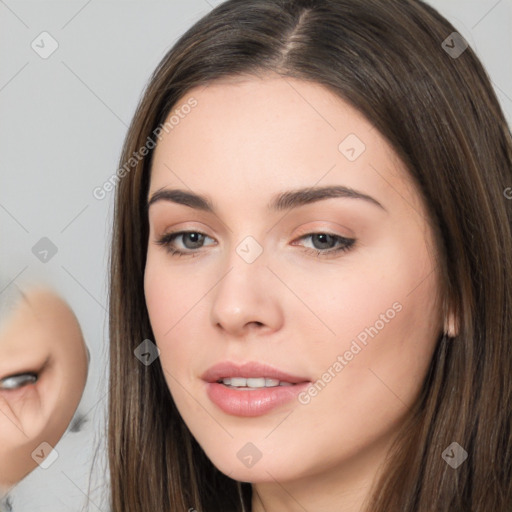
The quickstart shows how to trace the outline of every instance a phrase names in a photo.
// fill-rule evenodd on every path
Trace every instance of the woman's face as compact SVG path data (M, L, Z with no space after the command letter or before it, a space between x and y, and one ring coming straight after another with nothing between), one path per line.
M145 275L145 291L148 311L166 382L185 423L213 463L224 473L238 480L254 482L291 482L305 478L342 476L352 481L366 480L375 471L404 416L418 395L443 325L438 301L439 286L433 237L424 204L401 163L378 131L355 110L319 84L268 76L217 82L190 91L173 109L174 117L155 150L148 197L150 230Z

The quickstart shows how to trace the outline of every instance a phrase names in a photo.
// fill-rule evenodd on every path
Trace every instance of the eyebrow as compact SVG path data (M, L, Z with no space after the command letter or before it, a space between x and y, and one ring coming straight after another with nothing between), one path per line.
M381 203L374 198L366 194L345 186L338 185L334 186L312 187L285 191L273 196L267 207L270 211L281 211L295 208L322 200L333 198L341 198L358 199L363 200L380 208L385 211L387 211ZM215 207L208 197L180 189L170 189L162 188L154 193L149 200L147 204L147 208L160 201L166 201L184 205L196 209L211 213L215 213Z

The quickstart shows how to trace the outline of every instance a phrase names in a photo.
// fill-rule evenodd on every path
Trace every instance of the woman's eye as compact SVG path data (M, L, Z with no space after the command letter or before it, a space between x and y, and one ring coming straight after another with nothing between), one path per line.
M211 238L202 233L191 231L184 231L180 232L170 233L161 237L156 243L165 247L170 254L177 255L183 255L188 254L193 255L193 251L202 247L206 238ZM181 240L181 247L176 248L175 245L176 240Z
M194 256L198 252L197 249L203 248L206 238L212 239L203 233L191 231L183 231L163 235L156 243L165 247L170 254L179 256L186 255ZM299 238L299 240L310 239L313 247L306 247L307 252L312 252L319 256L331 255L343 251L347 251L353 247L355 240L337 235L318 232L320 233L310 233Z
M308 252L311 251L320 257L335 254L343 251L347 251L351 249L355 243L355 239L348 238L338 235L318 232L320 233L313 233L307 234L299 238L299 240L310 239L312 247L307 248Z
M0 390L14 390L26 385L34 383L37 381L37 375L30 373L24 373L20 374L8 376L0 380Z

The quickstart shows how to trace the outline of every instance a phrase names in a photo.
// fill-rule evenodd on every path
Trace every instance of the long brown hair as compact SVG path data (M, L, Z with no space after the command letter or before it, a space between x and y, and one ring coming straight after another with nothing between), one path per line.
M322 84L361 111L389 142L408 169L426 203L435 230L445 308L454 311L460 324L457 337L440 336L422 392L386 461L387 466L368 503L369 512L503 512L512 510L512 237L511 233L512 203L505 192L512 184L512 146L510 132L487 74L470 47L458 55L448 51L462 40L446 39L457 31L438 12L418 0L227 0L195 24L175 44L152 75L128 131L121 158L114 216L110 292L110 384L108 437L112 509L116 512L194 510L201 512L236 511L251 510L251 485L230 480L212 465L181 419L166 385L159 360L146 367L133 354L144 339L154 340L144 299L143 278L148 239L147 198L152 152L126 166L190 89L223 77L271 72ZM467 451L468 459L456 469L447 464L441 454L454 441Z

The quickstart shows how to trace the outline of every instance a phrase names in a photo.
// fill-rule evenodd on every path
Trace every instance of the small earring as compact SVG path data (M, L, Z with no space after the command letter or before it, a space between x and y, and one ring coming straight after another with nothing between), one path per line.
M444 335L449 339L454 339L457 337L459 330L459 323L455 316L451 313L446 319L444 325Z

